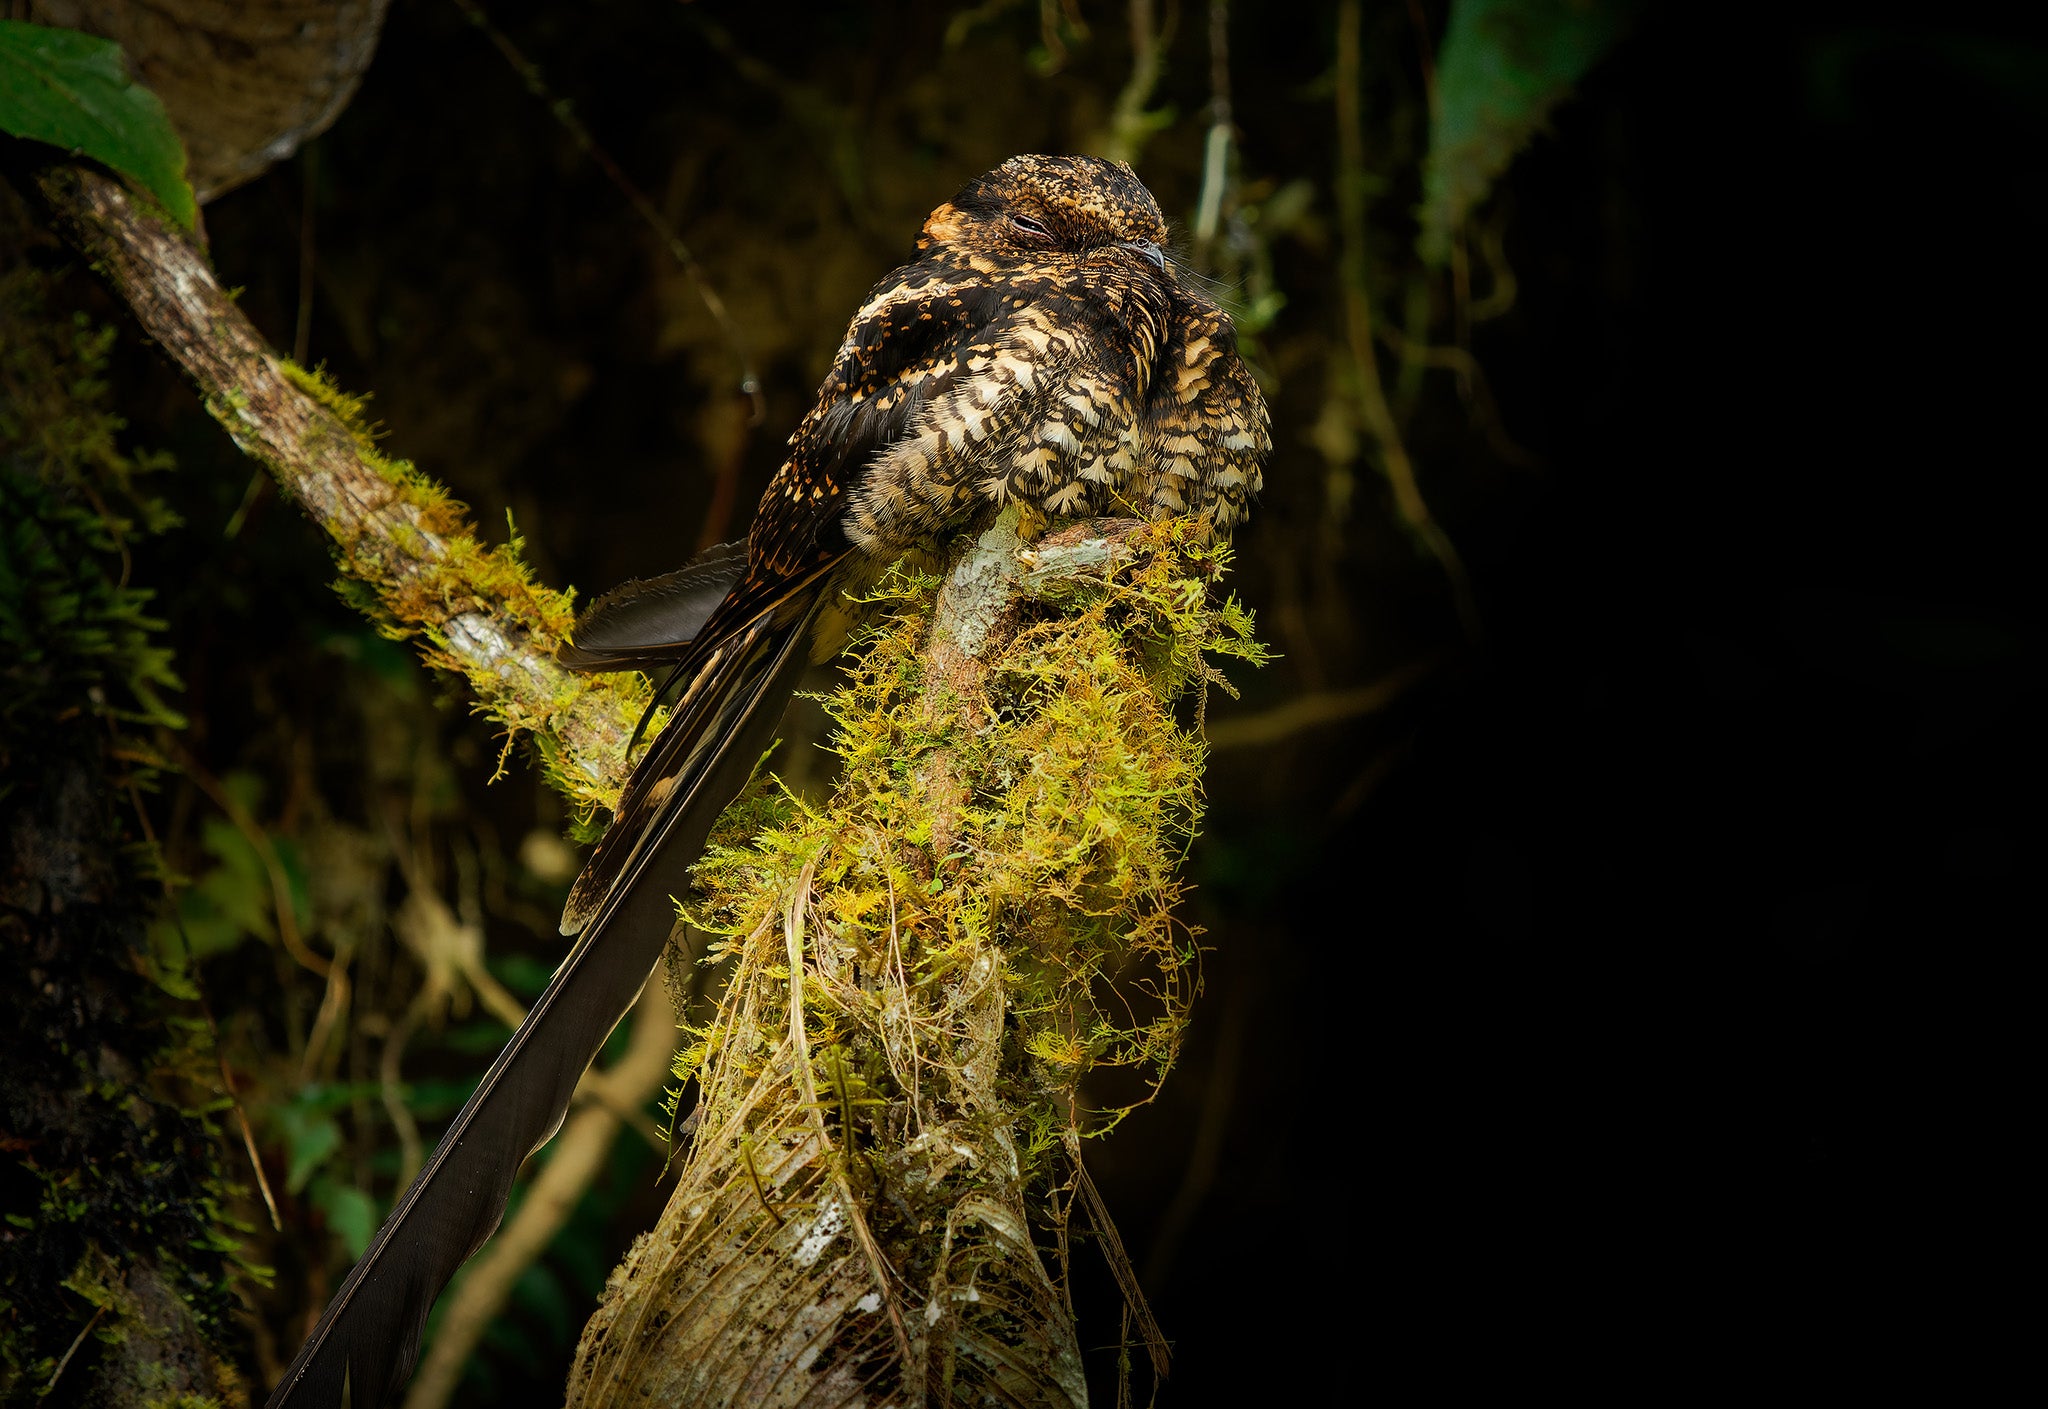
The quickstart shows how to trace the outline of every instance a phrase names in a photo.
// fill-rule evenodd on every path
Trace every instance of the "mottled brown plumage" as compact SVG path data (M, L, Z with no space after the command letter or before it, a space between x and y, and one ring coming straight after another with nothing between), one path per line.
M762 499L750 534L745 575L677 659L699 673L725 640L769 610L785 615L919 546L930 546L1014 499L1055 515L1193 516L1221 535L1245 519L1270 442L1264 399L1239 357L1229 318L1161 252L1166 227L1154 199L1128 166L1083 156L1018 156L965 187L924 222L915 259L878 282L854 316L819 392ZM627 788L611 829L573 890L563 928L573 933L604 898L684 759L681 736L656 745Z
M848 543L870 556L890 556L953 531L979 510L1019 498L1053 514L1194 513L1224 533L1243 520L1269 443L1264 402L1236 353L1228 318L1162 255L1165 227L1154 199L1127 166L1085 157L1016 157L968 186L926 220L917 259L880 281L852 321L813 409L791 440L791 455L772 483L752 540L756 557L783 564Z
M611 826L573 890L562 927L581 939L365 1253L269 1404L337 1406L346 1380L358 1409L374 1409L402 1391L433 1296L501 1218L516 1166L558 1126L577 1078L631 1001L667 941L671 909L715 817L746 782L804 662L802 644L825 605L908 550L932 547L1016 500L1052 515L1190 516L1219 536L1245 520L1270 444L1265 403L1240 359L1228 317L1161 252L1166 232L1156 203L1128 166L1077 156L1019 156L969 184L925 221L913 260L881 280L852 320L827 376L759 506L744 554L720 548L685 570L609 593L584 617L562 659L575 669L668 668L685 690L624 792Z

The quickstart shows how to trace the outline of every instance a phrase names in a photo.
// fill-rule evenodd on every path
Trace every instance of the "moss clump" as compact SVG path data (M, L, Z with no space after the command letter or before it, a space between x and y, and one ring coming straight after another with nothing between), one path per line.
M820 932L861 979L807 989L814 1046L829 1049L875 1019L888 983L869 991L865 978L895 971L913 1005L984 943L998 947L1013 1030L1004 1058L1018 1110L1032 1115L1034 1151L1077 1118L1091 1134L1109 1128L1133 1102L1080 1113L1079 1082L1106 1067L1132 1068L1152 1088L1171 1065L1199 973L1193 934L1175 920L1179 864L1201 818L1202 739L1174 716L1177 700L1219 678L1208 655L1263 661L1249 615L1232 600L1212 606L1209 586L1227 561L1227 550L1197 543L1183 524L1146 525L1124 541L1129 556L1114 572L1064 584L1023 609L963 694L958 680L933 675L928 639L937 579L897 573L875 595L887 617L857 650L845 684L825 699L845 773L829 806L812 810L776 789L727 814L699 871L698 922L722 938L710 951L716 960L786 911L799 878L807 875ZM716 1026L699 1034L693 1062L729 1044L733 1035ZM905 1055L882 1043L892 1066Z
M145 477L170 467L166 454L124 452L116 442L124 423L108 411L104 369L115 331L95 326L80 312L67 319L46 310L42 277L24 267L0 274L0 326L10 331L0 343L0 481L0 654L6 662L0 697L0 770L17 749L39 749L42 723L97 687L112 687L117 694L105 707L122 722L179 726L182 722L161 694L179 687L168 650L156 637L163 624L148 612L153 593L130 582L129 546L176 525L177 517L147 491Z
M544 777L571 802L579 829L594 834L596 814L614 807L624 778L616 759L591 759L563 739L562 722L590 714L609 721L621 739L630 732L648 703L649 685L639 674L596 677L514 662L512 651L546 657L574 624L574 593L538 584L523 556L523 541L508 516L508 541L494 546L479 542L469 525L466 507L410 462L381 454L365 398L344 393L324 372L280 361L287 380L332 413L350 439L350 452L396 491L397 514L381 517L378 532L364 528L336 540L340 594L393 640L424 638L427 664L463 677L472 689L475 709L504 727L507 750L521 737L530 737ZM505 636L507 651L486 661L452 647L450 624L467 613L486 618Z
M721 1343L758 1337L796 1317L835 1325L810 1373L845 1375L884 1397L888 1378L963 1403L1021 1371L1056 1398L1083 1396L1071 1322L1029 1230L1034 1222L1063 1232L1073 1185L1047 1156L1072 1133L1101 1134L1156 1088L1176 1056L1200 974L1195 934L1175 918L1180 862L1201 818L1204 744L1175 706L1216 678L1211 655L1263 660L1245 611L1210 594L1227 556L1180 524L1136 528L1107 569L1020 597L1002 612L978 656L963 655L934 624L945 588L933 579L898 573L876 595L882 618L856 650L847 682L827 698L844 775L828 803L811 807L771 783L727 813L699 870L691 921L715 936L706 960L734 966L719 1013L692 1034L676 1073L702 1081L699 1131L662 1227L631 1259L586 1338L578 1375L639 1374L639 1365L688 1363L682 1348L714 1332ZM653 1326L674 1348L621 1345L621 1329ZM711 1385L648 1380L649 1393L722 1394ZM651 1309L690 1303L687 1326Z

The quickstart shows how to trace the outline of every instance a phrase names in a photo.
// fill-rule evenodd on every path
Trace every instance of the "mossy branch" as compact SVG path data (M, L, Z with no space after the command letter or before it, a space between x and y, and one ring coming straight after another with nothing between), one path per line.
M985 1403L1073 1406L1087 1401L1062 1254L1048 1267L1041 1233L1063 1250L1068 1209L1088 1187L1080 1147L1150 1095L1173 1061L1200 976L1193 937L1174 920L1180 859L1200 817L1203 744L1172 706L1216 678L1208 654L1262 658L1245 613L1210 590L1226 556L1179 524L1086 523L1026 545L1012 510L933 578L896 575L876 595L884 613L827 703L845 768L832 798L814 808L767 784L725 818L699 871L694 923L715 936L706 962L731 966L722 1004L677 1065L701 1090L695 1139L662 1222L629 1253L583 1336L568 1401L579 1409L623 1403ZM1126 1262L1118 1279L1137 1306L1157 1374L1167 1357ZM1090 1203L1106 1251L1120 1255L1099 1200Z
M25 180L47 205L54 227L79 250L197 389L207 410L242 450L269 468L279 486L330 537L345 578L344 593L371 614L389 636L418 640L429 664L464 676L479 709L515 736L528 734L545 773L583 815L614 803L625 772L628 739L648 696L640 676L577 677L554 664L553 649L574 618L569 594L537 585L513 542L491 548L480 542L461 505L409 463L378 452L358 400L344 395L320 373L298 367L271 348L219 284L201 252L163 216L106 174L59 162L30 171Z

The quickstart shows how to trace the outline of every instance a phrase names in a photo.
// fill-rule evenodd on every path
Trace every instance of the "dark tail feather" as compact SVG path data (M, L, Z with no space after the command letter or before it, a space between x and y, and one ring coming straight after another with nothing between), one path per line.
M801 578L748 578L737 585L701 630L699 644L686 655L680 677L688 681L671 717L627 782L611 824L574 882L560 924L562 934L579 934L619 885L645 842L656 834L655 820L671 798L702 739L693 730L677 728L677 721L690 719L722 690L731 670L741 668L763 632L781 633L781 623L811 622L824 596L836 558L820 562ZM662 682L648 712L673 685L675 674ZM733 787L744 786L744 774ZM789 667L800 674L801 664Z
M587 672L641 669L652 671L678 662L748 567L746 541L713 546L679 570L649 579L629 581L603 594L580 614L568 640L557 650L557 660L568 669Z
M670 668L668 672L656 686L636 724L628 742L626 752L629 757L637 748L642 737L657 711L665 705L667 696L678 682L687 666L687 661L679 661ZM575 933L572 929L563 933Z
M637 826L584 933L372 1241L269 1400L267 1409L340 1409L346 1384L352 1409L377 1409L400 1398L413 1367L429 1310L458 1267L497 1229L522 1160L558 1129L579 1077L639 992L666 944L675 917L671 897L682 894L714 819L746 784L806 663L808 628L823 594L817 589L738 630L710 660L629 787L648 806L640 819L621 815L615 824Z

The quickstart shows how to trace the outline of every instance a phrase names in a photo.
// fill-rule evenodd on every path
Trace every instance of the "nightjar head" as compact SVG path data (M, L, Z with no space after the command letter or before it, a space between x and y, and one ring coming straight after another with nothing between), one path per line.
M928 218L918 242L920 251L939 245L996 258L1043 259L1122 249L1142 257L1163 272L1166 227L1156 201L1128 165L1083 155L1025 155L1015 157L966 185Z

